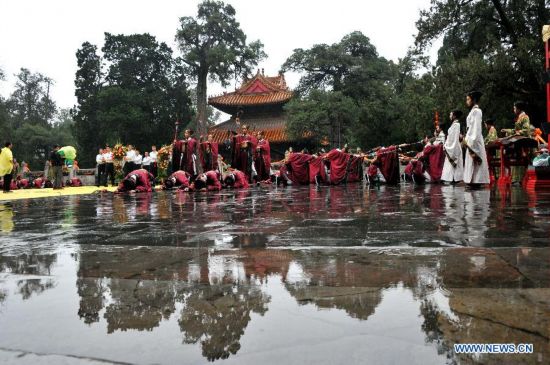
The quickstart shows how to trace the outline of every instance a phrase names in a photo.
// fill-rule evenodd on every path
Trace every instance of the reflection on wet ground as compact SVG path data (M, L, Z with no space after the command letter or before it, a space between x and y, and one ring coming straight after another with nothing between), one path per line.
M439 186L368 189L358 185L327 188L257 189L251 191L208 194L161 193L129 197L109 194L14 202L0 206L0 362L27 363L83 362L195 364L224 359L224 363L279 363L540 364L550 363L550 194L530 195L519 189L504 192ZM458 355L452 350L455 343L533 343L533 355Z

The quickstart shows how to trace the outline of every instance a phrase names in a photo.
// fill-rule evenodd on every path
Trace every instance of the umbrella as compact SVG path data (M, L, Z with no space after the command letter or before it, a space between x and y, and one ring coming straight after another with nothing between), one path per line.
M59 149L60 154L64 155L65 159L72 160L74 160L76 157L76 150L74 147L70 146L65 146Z

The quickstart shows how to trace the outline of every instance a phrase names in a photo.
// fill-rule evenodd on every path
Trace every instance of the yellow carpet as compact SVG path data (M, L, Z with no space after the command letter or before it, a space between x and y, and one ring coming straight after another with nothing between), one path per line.
M8 201L25 199L29 199L53 197L76 195L92 194L101 191L107 191L114 192L117 187L107 187L85 186L80 187L66 187L60 190L53 190L52 188L38 189L23 189L15 190L11 193L8 194L0 192L0 201Z

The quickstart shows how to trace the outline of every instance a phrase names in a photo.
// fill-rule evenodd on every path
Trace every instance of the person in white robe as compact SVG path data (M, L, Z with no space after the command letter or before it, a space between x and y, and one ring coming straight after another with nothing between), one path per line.
M460 142L460 124L459 120L463 114L460 110L454 110L450 115L450 119L452 123L448 130L447 137L444 146L445 160L442 172L442 180L451 183L457 183L462 181L464 172L463 165L463 155L462 146Z
M464 166L464 174L463 181L468 184L474 185L479 184L490 184L488 164L482 130L482 112L478 105L480 99L482 94L478 91L471 91L466 98L466 103L471 109L467 119L467 131L464 140L466 151Z

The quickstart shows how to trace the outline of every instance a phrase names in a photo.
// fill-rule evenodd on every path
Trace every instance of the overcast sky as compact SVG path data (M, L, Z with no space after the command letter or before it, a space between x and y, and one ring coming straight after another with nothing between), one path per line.
M116 34L149 33L178 51L174 39L180 16L196 16L198 1L192 0L179 1L111 0L78 1L70 0L3 0L0 13L0 65L8 79L0 84L0 93L6 97L13 90L14 74L22 67L44 74L54 80L53 97L59 107L72 107L76 102L74 95L74 77L76 70L76 51L85 40L102 47L105 31ZM412 43L419 11L429 6L429 0L356 0L315 1L283 0L270 1L228 0L236 9L236 16L249 40L260 39L264 44L268 58L260 64L266 74L275 75L294 48L308 48L315 44L337 42L347 33L358 30L370 38L381 56L394 60L403 57ZM218 85L209 85L208 95L220 93L223 89ZM298 81L296 75L287 75L287 81L292 88Z

